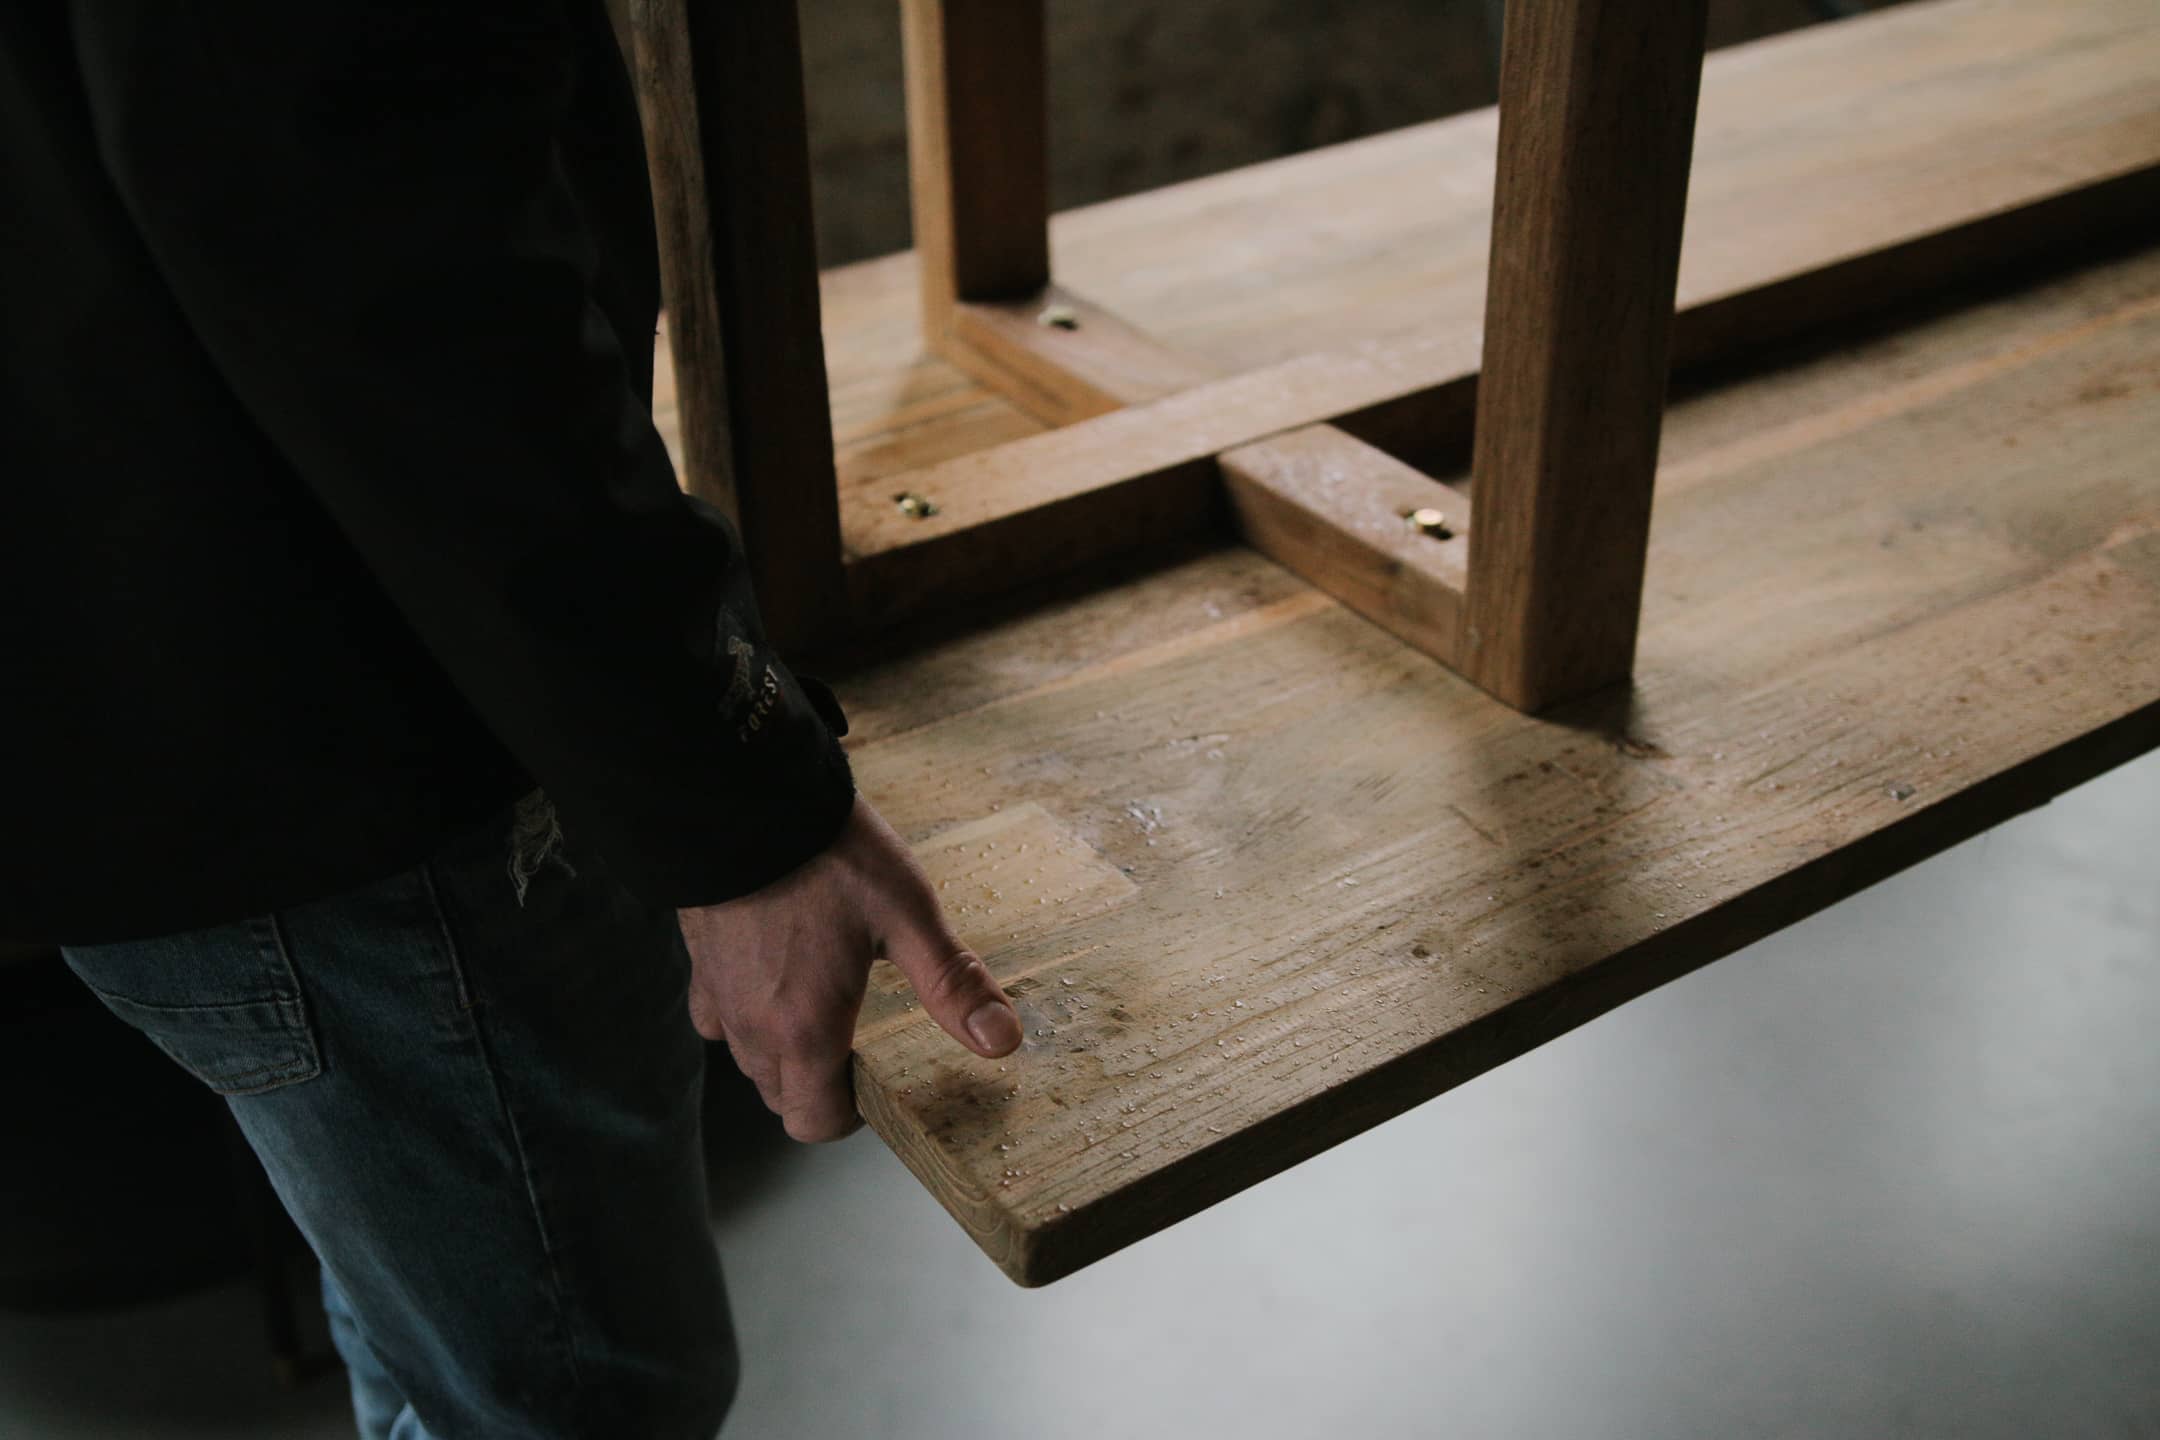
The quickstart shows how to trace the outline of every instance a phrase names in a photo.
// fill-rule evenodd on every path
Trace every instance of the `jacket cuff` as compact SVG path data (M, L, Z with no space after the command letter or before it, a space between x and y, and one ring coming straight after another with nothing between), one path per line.
M723 719L724 734L714 735L713 749L737 752L736 763L702 782L690 777L676 824L639 823L597 839L618 877L646 902L680 909L722 903L760 891L827 850L838 837L853 808L857 790L840 737L847 722L828 688L793 675L774 659L760 668L761 699L770 694L771 704Z
M807 674L798 674L795 678L813 710L836 737L845 737L849 732L849 723L833 691L822 680Z

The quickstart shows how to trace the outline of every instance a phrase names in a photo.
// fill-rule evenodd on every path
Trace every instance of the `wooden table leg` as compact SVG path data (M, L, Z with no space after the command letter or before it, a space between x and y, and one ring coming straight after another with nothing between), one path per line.
M814 643L840 614L842 561L831 414L821 329L801 49L795 0L745 0L724 4L689 4L682 0L631 0L635 66L652 172L680 406L687 487L732 515L743 535L768 633L782 649Z
M901 0L915 247L921 262L926 333L934 342L949 331L956 301L1009 299L1035 294L1050 283L1046 41L1043 0Z
M1513 0L1507 11L1501 82L1498 169L1473 469L1478 521L1471 533L1466 641L1458 663L1473 680L1519 709L1536 710L1626 678L1631 667L1640 607L1651 498L1667 380L1678 261L1704 42L1706 0Z

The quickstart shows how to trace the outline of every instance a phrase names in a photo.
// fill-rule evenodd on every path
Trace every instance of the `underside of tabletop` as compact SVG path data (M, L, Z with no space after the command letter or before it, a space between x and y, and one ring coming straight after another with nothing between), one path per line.
M1667 417L1635 683L1534 719L1515 713L1250 551L1209 540L1157 571L870 642L835 678L856 729L849 746L863 788L916 847L959 926L1018 1000L1029 1040L1006 1062L976 1060L943 1036L881 964L858 1033L857 1095L869 1122L1013 1279L1051 1281L2160 743L2160 252L2128 234L2039 236L2076 258L1915 310L1881 295L1882 320L1849 324L1736 374L1692 376ZM2077 175L2141 175L2160 162L2160 13L2143 0L1936 0L1711 57L1681 285L1683 306L1889 221L1979 212ZM1475 350L1491 177L1490 116L1471 116L1060 217L1060 276L1219 368L1243 372L1409 330ZM921 348L911 262L899 256L826 276L825 321L850 542L891 521L890 476L1053 430Z

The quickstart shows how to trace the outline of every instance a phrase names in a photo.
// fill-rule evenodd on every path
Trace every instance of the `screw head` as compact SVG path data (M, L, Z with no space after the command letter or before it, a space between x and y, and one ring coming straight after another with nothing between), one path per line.
M1410 528L1429 537L1444 540L1452 537L1454 533L1443 511L1432 507L1420 507L1406 513L1404 517Z
M1075 309L1069 305L1057 304L1045 308L1038 317L1038 323L1043 326L1071 331L1080 328L1080 319Z
M913 492L901 492L894 497L895 503L903 514L914 519L926 519L938 513L938 506L929 497Z

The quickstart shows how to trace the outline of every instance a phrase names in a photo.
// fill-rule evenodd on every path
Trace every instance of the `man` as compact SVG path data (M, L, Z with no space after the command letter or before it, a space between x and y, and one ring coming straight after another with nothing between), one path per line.
M848 1042L873 955L893 959L943 1026L980 1055L1009 1054L1021 1036L1010 1002L955 937L902 844L853 790L829 694L788 672L764 641L731 531L678 492L649 415L655 248L633 99L598 0L12 1L0 15L0 651L8 678L0 935L54 942L110 1008L223 1093L324 1265L325 1298L366 1436L706 1436L733 1393L735 1352L706 1220L697 1128L704 1036L726 1044L796 1138L828 1139L853 1127Z

